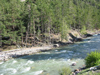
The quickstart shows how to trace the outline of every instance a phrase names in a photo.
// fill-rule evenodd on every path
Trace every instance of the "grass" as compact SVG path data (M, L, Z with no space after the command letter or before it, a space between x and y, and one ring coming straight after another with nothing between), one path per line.
M63 67L60 71L60 75L70 75L71 73L71 69L67 67Z

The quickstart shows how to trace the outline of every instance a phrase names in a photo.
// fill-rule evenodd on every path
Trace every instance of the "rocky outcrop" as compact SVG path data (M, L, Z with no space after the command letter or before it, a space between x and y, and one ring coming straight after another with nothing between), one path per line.
M94 35L88 33L83 36L87 37L92 37Z
M69 33L69 36L73 39L69 39L73 42L76 42L84 40L82 38L78 38L76 37L71 33Z

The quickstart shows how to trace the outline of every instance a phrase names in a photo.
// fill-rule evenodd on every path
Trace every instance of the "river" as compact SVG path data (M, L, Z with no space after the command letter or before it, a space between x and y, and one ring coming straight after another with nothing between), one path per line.
M41 75L59 75L60 70L64 67L69 67L73 70L82 66L85 64L84 58L88 55L86 54L92 52L90 51L95 51L100 49L100 35L93 35L95 36L85 39L83 40L85 41L74 43L76 44L69 44L71 45L61 47L57 49L52 50L45 52L38 53L34 55L25 56L18 58L12 59L5 62L0 62L0 75L39 75L41 73L42 73ZM74 62L76 62L76 66L72 66L70 65Z

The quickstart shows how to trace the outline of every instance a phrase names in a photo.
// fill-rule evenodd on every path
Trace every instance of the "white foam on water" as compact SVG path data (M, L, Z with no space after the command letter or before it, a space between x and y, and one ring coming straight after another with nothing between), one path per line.
M97 42L95 41L87 41L88 43L93 42Z
M73 51L72 51L68 51L66 52L73 53Z
M62 52L66 52L66 50L61 50L63 51L59 51Z
M0 62L0 64L3 64L5 62Z
M35 61L28 60L26 64L24 65L33 64L34 62Z
M67 61L71 61L69 58Z
M0 75L4 75L5 74L0 74Z
M14 60L13 63L13 64L18 62Z
M21 73L27 72L32 68L28 67L24 69Z
M17 70L12 68L8 68L7 71L12 71L10 72L14 74L18 71Z
M13 69L13 70L14 75L17 71L16 69Z
M61 53L65 53L66 51L67 50L62 50L60 51L56 51L56 53L59 53L57 54Z
M88 41L86 42L90 42L92 41Z
M92 36L97 36L99 34L95 34Z
M26 71L28 71L32 68L28 67L27 66Z
M59 50L54 50L57 51Z
M72 63L71 61L71 64L76 63L74 60Z
M38 75L42 73L44 71L42 70L41 71L37 71L33 74L35 75Z
M55 59L52 60L55 61Z
M45 53L46 54L50 54L50 52L43 52L43 55Z

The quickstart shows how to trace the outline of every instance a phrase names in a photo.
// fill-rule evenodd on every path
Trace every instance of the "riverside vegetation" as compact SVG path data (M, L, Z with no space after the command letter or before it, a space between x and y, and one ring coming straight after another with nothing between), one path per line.
M91 52L90 55L89 53L85 59L86 64L86 68L77 73L79 75L100 75L100 51L94 51L96 52ZM77 75L73 72L75 74L71 74L71 70L72 69L68 68L64 67L66 68L62 68L61 73L60 75ZM96 71L97 70L99 71Z
M92 30L96 29L96 30L100 29L100 1L98 0L26 0L22 2L21 0L0 0L0 47L2 48L5 46L12 46L12 45L20 47L24 47L41 46L44 44L50 44L64 40L69 40L66 38L68 38L67 34L69 30L77 30L83 34L86 34L86 30ZM94 52L96 53L92 53L85 59L86 61L86 65L87 67L94 66L99 64L100 60L98 60L100 57L98 56L100 56L98 52ZM63 68L62 72L61 70L61 75L66 75L66 72L68 75L71 70L69 69ZM54 36L55 35L59 35L60 33L60 35L59 39L55 39ZM90 58L93 56L94 60ZM97 54L96 56L94 55Z
M99 23L100 15L100 1L98 0L22 0L0 0L0 47L9 46L13 46L11 45L22 47L26 46L24 47L40 46L44 44L49 44L53 43L58 40L53 37L55 35L61 35L59 38L61 39L57 41L62 41L63 39L67 40L68 35L67 37L68 30L76 30L76 29L80 32L84 34L86 33L86 30L100 29L100 21Z
M95 51L96 52L92 52L89 54L88 55L85 59L86 63L86 67L90 67L99 65L100 63L100 50L99 52Z

